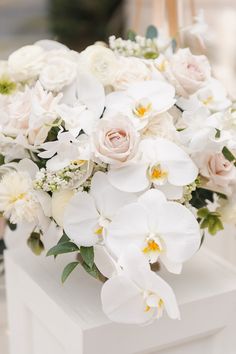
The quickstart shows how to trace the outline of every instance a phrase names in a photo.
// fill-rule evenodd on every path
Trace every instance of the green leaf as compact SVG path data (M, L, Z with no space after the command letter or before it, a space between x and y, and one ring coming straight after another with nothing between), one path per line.
M92 268L94 264L94 251L93 247L80 247L80 253L83 260L87 265L88 267Z
M224 229L223 225L221 221L218 217L214 217L213 219L212 216L209 220L208 230L211 235L215 235L217 232Z
M27 244L28 246L35 255L40 255L44 250L44 245L40 238L40 233L34 232L32 232L29 238L28 237Z
M222 152L224 156L228 161L232 162L236 160L236 158L229 149L225 146L224 146L222 150Z
M148 27L146 31L146 38L153 39L158 37L158 32L157 28L153 25L152 25L148 26Z
M58 244L70 241L70 238L67 236L65 232L63 232L63 234L61 238L59 240L57 244Z
M198 210L197 215L197 216L201 218L205 218L209 213L209 210L206 208L202 208Z
M11 231L15 231L17 227L17 224L15 224L11 223L8 219L7 222L7 224Z
M130 28L127 32L127 38L132 41L135 41L136 37L136 33L132 30Z
M99 279L99 272L96 266L95 267L95 263L92 267L90 267L84 262L83 261L82 265L85 271L90 275L96 279Z
M47 256L56 256L60 254L69 253L79 251L79 249L77 245L72 242L68 241L67 242L63 242L58 244L53 247L47 252Z
M144 58L147 59L156 59L158 57L158 53L153 51L152 52L150 51L145 53L144 54Z
M5 162L5 158L1 153L0 155L0 166L4 164Z
M64 269L61 277L62 284L63 283L64 283L68 277L76 267L79 263L80 262L76 261L74 262L69 263Z
M216 128L216 131L215 138L220 138L221 134L221 131L220 130Z

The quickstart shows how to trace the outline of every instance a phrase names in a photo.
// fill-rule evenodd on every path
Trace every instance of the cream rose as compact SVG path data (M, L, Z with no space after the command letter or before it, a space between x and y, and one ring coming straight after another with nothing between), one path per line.
M69 60L62 58L54 58L51 60L49 60L45 67L42 70L39 79L42 85L46 90L50 91L54 91L58 92L63 89L63 87L67 86L72 83L76 77L77 72L77 68L75 63Z
M114 71L114 79L112 83L112 87L113 86L115 90L122 90L127 89L128 85L133 83L148 80L152 79L151 78L151 72L143 62L143 61L137 58L131 57L120 57L118 61L118 67L116 71L115 73Z
M229 194L230 190L230 185L234 181L236 177L235 168L233 164L226 159L222 153L217 153L215 154L210 154L205 157L205 163L200 169L200 174L208 180L207 185L210 188L223 193Z
M93 144L95 157L99 158L102 161L109 164L115 164L124 163L134 158L137 152L139 137L136 131L133 126L126 117L122 116L118 116L116 117L112 117L112 119L102 119L98 124L96 131L92 136L93 140Z
M106 86L111 84L115 73L117 69L117 59L113 51L101 45L98 44L89 46L80 54L79 59L79 67L81 71L85 70L89 72L97 78L102 84Z
M44 50L40 47L36 45L28 45L21 48L14 52L9 56L8 63L9 72L16 81L26 81L31 80L37 78L44 64L45 54Z
M185 97L194 93L198 90L206 85L209 80L211 75L211 71L209 63L207 59L204 55L193 55L188 48L183 49L179 49L177 53L173 55L166 69L165 74L168 80L175 86L177 94Z

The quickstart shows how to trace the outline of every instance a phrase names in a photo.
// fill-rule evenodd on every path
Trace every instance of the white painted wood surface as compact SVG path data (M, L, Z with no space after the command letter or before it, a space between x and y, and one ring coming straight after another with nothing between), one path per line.
M100 283L87 276L82 269L74 272L63 287L60 282L60 275L65 262L65 257L58 257L55 263L54 259L37 258L25 250L13 250L6 252L6 266L9 322L10 332L10 354L17 354L149 354L235 354L236 346L235 330L236 326L236 271L213 260L210 254L202 250L185 266L183 274L179 276L165 274L166 279L173 286L179 302L182 317L181 321L173 321L165 317L151 325L142 327L129 325L123 325L111 323L102 312L100 301Z

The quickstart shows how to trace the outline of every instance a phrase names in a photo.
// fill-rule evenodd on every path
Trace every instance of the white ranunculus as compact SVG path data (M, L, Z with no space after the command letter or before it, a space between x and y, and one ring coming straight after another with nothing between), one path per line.
M159 258L169 271L175 273L180 273L182 267L182 263L191 258L198 249L200 245L201 238L199 225L193 214L184 206L179 203L167 201L163 193L155 189L151 189L139 197L137 201L121 208L114 217L109 225L106 239L106 243L109 249L119 258L126 248L132 245L136 245L148 259L150 263L155 263Z
M45 52L40 46L34 45L28 45L19 49L14 52L9 56L8 63L9 71L13 78L18 81L26 81L36 79L39 75L44 65Z
M134 247L128 247L125 252L119 260L119 263L122 268L117 274L112 276L103 286L101 294L103 309L106 315L114 322L132 324L140 324L149 323L158 318L162 317L164 309L170 318L175 319L179 319L180 315L176 299L172 289L164 280L151 270L147 261L140 251Z
M112 84L117 68L117 59L114 53L111 49L105 47L97 44L89 46L84 50L80 54L78 63L79 69L81 71L85 70L94 75L104 86Z
M113 216L120 207L135 199L135 194L121 192L109 184L106 173L98 172L92 178L90 193L83 192L79 192L74 195L69 202L65 210L64 219L64 228L67 235L78 245L87 247L95 245L105 234L106 228Z
M58 225L63 228L63 221L65 209L70 200L73 196L75 193L75 191L73 190L66 189L58 191L57 191L52 194L52 200L51 198L52 208L52 216Z
M39 79L44 88L49 91L53 91L57 92L61 91L64 87L69 85L75 80L77 72L77 67L75 63L69 60L65 59L61 57L57 57L50 60L48 60L47 64L43 68L41 72Z
M106 98L106 106L105 117L117 113L121 113L129 118L133 123L135 127L139 130L143 128L154 118L161 113L165 112L173 106L175 102L175 91L174 87L165 82L156 80L148 80L150 81L137 82L129 85L125 91L119 91L110 93Z
M108 173L109 182L119 189L128 192L138 192L143 191L153 185L164 192L169 199L180 199L182 196L182 192L183 186L190 184L195 180L198 174L198 169L187 153L174 143L166 139L157 137L156 139L148 138L141 141L139 151L142 158L131 165L114 167L112 166Z
M103 162L110 164L117 165L125 164L134 158L137 152L139 140L139 136L134 127L127 117L117 114L117 115L108 119L101 119L98 124L96 130L92 136L92 141L94 153L95 157Z
M178 95L183 96L188 96L194 93L207 84L210 78L211 74L211 69L208 61L206 57L202 55L193 55L188 48L183 49L179 49L177 53L172 56L168 65L165 71L165 74L170 82L175 86Z
M116 90L123 90L127 89L128 86L133 83L151 79L151 72L141 59L133 57L124 57L120 56L117 63L117 68L115 72L113 73L114 77L112 83L113 88Z

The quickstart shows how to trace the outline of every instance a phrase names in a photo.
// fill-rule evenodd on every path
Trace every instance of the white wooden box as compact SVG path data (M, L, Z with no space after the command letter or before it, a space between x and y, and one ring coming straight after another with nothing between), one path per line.
M100 283L90 277L81 269L74 272L63 286L60 282L60 274L66 262L65 256L58 257L56 261L51 258L35 257L26 250L12 250L5 253L10 339L10 354L149 354L236 354L236 274L234 269L222 264L214 259L209 252L202 250L189 262L185 265L183 274L179 276L167 274L165 279L170 283L175 290L180 307L182 319L178 321L171 320L166 317L148 326L139 326L115 324L110 322L102 312L100 300Z

